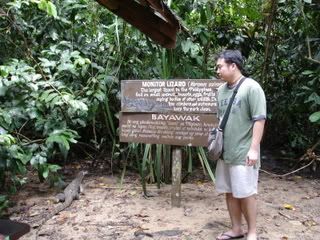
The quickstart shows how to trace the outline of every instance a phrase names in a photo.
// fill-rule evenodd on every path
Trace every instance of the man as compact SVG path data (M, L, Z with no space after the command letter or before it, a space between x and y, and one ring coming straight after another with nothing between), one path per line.
M218 240L243 238L245 234L242 228L242 214L244 217L248 227L246 235L248 240L257 240L256 226L257 204L256 196L257 192L258 175L260 164L260 142L262 138L266 116L266 102L264 92L257 82L250 78L246 78L240 86L234 100L227 123L224 130L224 145L223 160L218 160L216 171L216 188L219 193L225 193L227 206L231 221L232 226L230 230L217 237ZM221 120L226 110L234 89L242 78L243 62L243 58L240 52L236 50L226 50L218 55L216 64L218 77L226 83L218 88L219 116Z

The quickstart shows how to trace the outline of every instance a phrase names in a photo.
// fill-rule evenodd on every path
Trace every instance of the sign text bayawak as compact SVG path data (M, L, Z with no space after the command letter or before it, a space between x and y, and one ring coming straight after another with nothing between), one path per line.
M206 146L208 134L210 129L218 124L216 115L217 107L217 101L216 97L217 89L222 83L214 80L203 80L197 79L195 80L130 80L121 82L121 104L120 127L120 142L136 142L175 145Z

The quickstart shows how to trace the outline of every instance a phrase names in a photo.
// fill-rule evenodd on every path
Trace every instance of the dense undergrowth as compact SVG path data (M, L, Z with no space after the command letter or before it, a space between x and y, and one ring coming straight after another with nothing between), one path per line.
M67 163L70 152L84 156L93 161L109 151L108 166L129 167L139 171L145 181L170 182L170 146L118 143L118 116L120 108L120 81L125 79L211 78L215 75L213 54L224 48L239 48L247 58L246 72L259 81L265 90L268 103L268 116L267 129L263 144L269 151L275 150L293 158L303 155L309 147L315 146L305 160L314 160L313 171L319 171L320 99L320 55L319 4L305 0L277 1L253 1L249 0L215 1L203 0L169 1L170 6L177 14L188 31L180 33L175 50L166 50L153 43L141 33L93 1L59 0L0 0L0 185L2 193L13 193L28 180L25 176L27 170L37 171L40 181L49 181L52 185L60 181L58 172L63 163ZM190 173L195 165L209 169L204 148L186 148L182 149L186 160L185 170ZM9 204L5 195L0 195L0 211Z

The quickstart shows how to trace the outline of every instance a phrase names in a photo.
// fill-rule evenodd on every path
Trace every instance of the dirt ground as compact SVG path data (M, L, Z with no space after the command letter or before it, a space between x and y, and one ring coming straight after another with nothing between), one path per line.
M154 185L147 185L148 193L154 197L145 198L142 194L141 185L137 176L133 175L127 175L123 185L119 186L119 178L115 176L94 175L89 173L84 180L85 193L68 208L46 222L40 229L36 228L19 239L26 240L62 239L66 240L77 239L114 239L131 240L135 239L202 240L214 239L217 235L227 230L229 226L229 219L223 195L217 195L214 185L209 179L203 180L194 178L188 183L182 185L182 200L180 208L171 208L171 185L164 185L159 189ZM320 179L308 179L296 175L285 178L274 177L262 172L260 177L258 201L259 210L258 217L258 229L259 239L281 240L294 239L302 239L309 240L320 239ZM16 213L13 209L10 219L30 223L58 205L54 201L57 190L48 189L47 185L35 184L24 188L17 198Z

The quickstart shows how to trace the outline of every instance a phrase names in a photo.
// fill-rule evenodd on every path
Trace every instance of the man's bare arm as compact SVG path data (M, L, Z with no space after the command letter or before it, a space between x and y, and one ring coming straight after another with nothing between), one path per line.
M258 120L254 122L253 127L253 133L252 142L249 151L247 155L246 163L248 166L252 166L256 164L257 160L258 160L260 147L260 143L262 139L263 133L264 131L265 119L261 119L263 120Z

